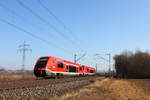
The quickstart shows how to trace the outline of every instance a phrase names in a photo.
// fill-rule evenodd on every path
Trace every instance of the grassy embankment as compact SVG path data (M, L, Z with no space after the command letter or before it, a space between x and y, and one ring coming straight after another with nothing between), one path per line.
M77 91L75 91L71 93L66 94L60 97L55 97L54 100L150 100L150 79L133 79L127 80L109 79L102 79L104 80L99 80L92 84L84 87Z

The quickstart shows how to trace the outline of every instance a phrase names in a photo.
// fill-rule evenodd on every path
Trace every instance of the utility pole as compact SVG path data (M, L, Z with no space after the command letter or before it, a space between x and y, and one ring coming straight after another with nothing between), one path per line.
M97 62L95 66L96 70L96 74L98 72L97 69L98 71L97 66Z
M105 54L97 54L95 55L101 57L99 58L104 60L108 62L109 62L108 75L110 79L111 77L111 54L109 53ZM99 56L102 55L108 55L109 56L109 60L106 59L102 57Z
M74 63L78 63L76 62L80 60L85 56L86 56L86 53L83 54L83 55L78 58L77 59L77 54L74 54Z
M77 61L77 54L74 54L74 63L78 62Z
M25 40L23 44L19 46L19 51L22 52L22 70L24 74L25 69L25 65L26 57L26 53L27 51L31 51L31 49L28 49L30 45L28 44L26 44Z
M111 54L110 53L106 54L109 56L109 68L108 72L109 74L109 79L111 76Z

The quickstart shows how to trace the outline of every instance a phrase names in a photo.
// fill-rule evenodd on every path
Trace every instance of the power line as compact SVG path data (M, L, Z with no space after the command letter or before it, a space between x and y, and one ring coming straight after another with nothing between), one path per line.
M52 16L62 25L66 30L67 28L66 26L57 16L44 5L41 1L42 0L38 0L39 4Z
M36 26L34 24L30 23L27 19L23 17L18 14L13 10L4 5L0 3L0 7L6 10L15 16L21 19L22 21L26 23L27 22L30 26L32 24L32 26Z
M35 12L29 7L21 1L20 0L16 0L22 7L26 9L30 12L40 20L44 23L49 26L57 33L59 34L57 35L59 35L67 41L69 41L69 43L72 42L73 43L72 39L71 41L70 38L66 35L64 34L60 31L53 25L48 22L48 21L43 18L38 14Z
M35 28L35 24L29 22L28 19L25 18L16 13L15 11L0 3L0 7L4 8L6 10L11 13L15 16L19 18L25 23L27 23L32 26L33 27L34 26ZM37 26L36 24L36 27L37 28L40 28L38 27ZM32 24L33 25L31 25L31 24ZM51 36L52 38L52 35Z
M16 12L9 8L8 7L0 3L0 7L4 8L5 10L7 10L8 12L12 13L13 15L22 19L22 21L27 22L27 19L24 18L18 14ZM29 34L29 35L32 35L32 37L35 37L39 39L40 38L40 40L44 41L44 42L48 42L40 38L41 38L34 35L34 34ZM21 30L21 31L25 32L26 30L22 29L19 27L19 30ZM7 21L7 22L5 21L8 24L9 23L9 26L11 24L12 27L12 24ZM18 26L15 25L15 29L17 27L18 30ZM56 45L52 45L56 47ZM14 27L14 24L13 24L13 27ZM35 25L32 25L32 26L35 26ZM4 19L3 22L4 22ZM68 52L68 50L67 51ZM30 23L31 24L31 23ZM27 33L27 32L26 32ZM34 36L33 35L34 35ZM51 43L52 44L52 43ZM62 49L62 48L61 48ZM66 50L65 51L66 51ZM70 53L71 53L71 52Z
M63 48L61 48L61 47L56 45L51 42L44 39L38 36L37 36L30 32L20 27L5 20L1 19L0 20L0 21L15 28L27 34L27 35L31 35L30 36L39 40L49 45L52 44L50 45L56 48L58 48L64 51L64 52L72 54L71 52Z
M74 54L74 63L78 63L76 62L80 60L87 55L85 54L87 53L84 53L84 54L77 58L77 54Z
M47 11L49 15L53 16L57 21L57 22L61 23L59 24L73 36L71 37L76 37L73 39L78 40L78 43L80 41L77 37L70 28L69 28L63 23L64 22L60 20L52 11L41 2L41 0L38 0L39 4ZM80 43L81 43L82 42L80 42Z
M19 18L24 22L28 22L28 24L31 25L32 24L32 26L36 26L34 25L36 24L29 23L29 21L26 21L28 20L18 14L13 10L4 5L0 3L0 7L1 7L9 12L13 15Z
M2 19L0 20L6 24L8 24L22 31L35 38L40 40L41 41L46 42L44 43L50 44L57 48L61 48L57 46L51 42L48 41L40 37L33 34L28 34L30 33L32 33L20 27L5 20ZM21 16L11 9L6 6L2 4L0 4L0 8L1 7L5 9L9 12L16 16L17 17L21 18L22 20L22 21L26 22L27 20ZM68 50L66 49L62 49L61 47L62 50L66 52L66 50L68 54ZM32 24L31 22L30 24ZM32 26L34 26L33 24ZM70 51L69 53L71 53ZM31 10L32 10L32 9L31 8ZM67 39L68 39L68 38L67 37Z
M39 4L47 11L49 15L53 16L57 21L58 23L59 21L60 25L70 33L72 33L73 36L76 37L73 33L72 30L67 27L64 23L64 22L59 19L61 18L59 18L47 7L40 1L42 0L38 0Z
M0 3L0 7L3 8L15 16L20 18L23 22L28 22L29 26L30 25L32 24L32 26L36 26L35 25L31 23L28 21L26 21L28 20L18 14L13 10L4 5Z

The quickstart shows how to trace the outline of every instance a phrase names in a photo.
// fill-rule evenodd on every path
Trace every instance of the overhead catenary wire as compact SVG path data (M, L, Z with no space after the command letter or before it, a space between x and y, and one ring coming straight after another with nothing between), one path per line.
M45 39L38 36L34 34L33 33L26 30L16 25L5 20L0 18L0 21L4 23L17 29L18 30L19 30L34 38L35 38L43 42L56 48L58 48L62 50L67 53L71 54L73 53L69 51L59 46L58 46L55 44L49 41L45 40Z
M8 12L17 17L19 18L17 19L21 19L24 23L28 23L30 25L35 27L36 26L27 19L20 15L15 11L12 9L11 9L3 4L1 3L0 2L0 7L4 9ZM51 37L52 39L52 36Z
M4 8L5 9L9 12L18 17L20 17L17 13L12 10L4 5L0 3L0 7Z
M36 29L39 28L36 24L32 23L26 18L20 15L15 11L12 9L11 9L3 4L1 3L0 2L0 7L4 9L8 12L12 14L14 16L19 18L17 19L19 19L23 22L28 24L29 25L33 27L33 25Z
M49 8L45 6L41 1L42 0L37 0L42 7L52 16L61 24L64 28L68 30L68 29L64 23L51 11L48 9Z
M42 17L37 13L34 11L24 3L20 0L16 0L18 3L19 4L24 8L30 12L41 21L50 27L59 35L63 38L65 38L63 39L67 41L67 42L72 44L73 43L74 43L69 37L60 31L53 25L47 21L47 20Z
M41 0L37 0L42 7L47 11L49 15L53 16L57 21L57 23L58 21L60 25L70 33L72 34L70 35L74 35L72 36L76 38L78 37L74 34L73 33L71 29L66 26L62 20L60 20L60 18L55 15L47 6L43 4Z
M6 6L1 3L0 2L0 7L5 8L3 9L8 10L6 11L12 14L20 19L25 23L27 23L31 25L32 24L32 26L36 27L34 26L36 25L34 25L30 22L29 21L29 20L25 18L12 9L10 9L10 8ZM67 50L68 52L68 49L64 49ZM31 10L32 10L32 9L31 8ZM33 32L32 31L32 33L33 33ZM52 43L51 42L51 44L52 44Z
M17 19L21 19L24 23L27 23L32 26L33 27L34 26L35 28L35 25L33 24L27 19L22 16L12 9L11 9L3 4L1 2L0 4L1 9L2 8L13 15L17 17L19 18ZM67 48L66 50L68 51ZM32 24L33 25L31 25L31 24ZM32 31L32 33L33 33L33 32ZM52 37L51 36L51 38L52 38Z
M41 0L37 0L42 7L47 11L49 15L54 17L57 22L59 22L60 25L71 34L69 35L72 35L72 37L75 41L81 44L83 42L80 42L80 41L70 28L69 29L61 19L60 21L60 18L55 15L44 3L43 4ZM76 41L76 40L77 40L78 41ZM79 44L78 43L78 45L79 45ZM81 48L80 47L80 49L81 49Z
M35 24L29 23L28 19L27 19L23 17L18 14L16 14L18 13L13 10L9 8L1 3L0 2L0 7L4 9L8 12L9 12L13 15L21 19L22 21L27 23L28 21L28 24L32 25L31 24L34 26L35 26Z
M9 12L13 15L17 17L23 21L24 23L28 23L29 25L33 27L33 26L37 28L35 29L39 28L38 29L40 28L35 24L31 23L28 19L23 17L23 16L20 15L12 9L9 8L1 3L0 2L0 7L4 9L8 12ZM51 37L52 39L52 34Z

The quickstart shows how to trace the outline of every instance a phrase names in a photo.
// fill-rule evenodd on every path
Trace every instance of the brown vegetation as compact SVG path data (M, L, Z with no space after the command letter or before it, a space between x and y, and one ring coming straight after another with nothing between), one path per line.
M96 76L104 77L107 76L107 73L102 72L104 73L102 73L101 71L100 73L96 73Z
M14 80L27 79L35 79L35 76L32 74L0 74L0 80Z
M94 77L79 77L81 78L75 77L77 78L67 78L44 80L30 80L2 81L0 82L1 84L0 86L4 86L4 85L9 87L8 89L2 89L0 92L0 97L1 97L6 100L13 100L11 99L20 100L150 100L150 79L130 79L126 80L118 79L102 79L95 81L90 81L98 78ZM10 88L9 85L14 87ZM88 84L92 82L92 84L88 85ZM18 88L13 88L16 87Z
M83 88L77 91L63 95L64 96L54 98L54 100L150 100L150 80L145 81L143 80L125 80L107 79L103 79L105 80L100 81L102 80L97 81L93 84L86 86Z
M117 55L114 57L115 63L116 75L117 77L126 78L150 78L150 54L148 52L144 52L138 51L135 53L129 52L125 52L119 55Z

